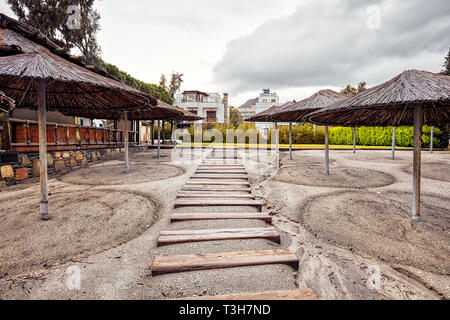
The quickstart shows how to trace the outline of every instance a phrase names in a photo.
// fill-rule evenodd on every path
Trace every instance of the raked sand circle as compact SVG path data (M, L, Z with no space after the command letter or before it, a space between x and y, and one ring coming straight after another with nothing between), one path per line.
M387 262L412 266L428 271L444 275L450 273L450 249L448 245L450 237L450 199L431 195L422 195L422 223L413 223L411 219L411 209L412 195L407 192L355 192L345 191L312 198L304 207L299 210L300 219L313 234L335 245L350 249L356 252L367 254Z
M24 197L19 201L15 198L3 198L0 204L0 218L2 222L0 226L0 278L6 273L11 275L60 263L81 258L90 254L103 251L135 238L146 230L157 220L156 204L146 196L129 192L110 190L106 191L87 189L83 191L52 191L49 196L50 220L44 222L39 219L39 209L40 199L38 193Z
M184 170L180 167L172 165L156 163L146 163L130 162L130 169L128 174L125 173L125 169L123 164L117 165L98 165L80 169L69 173L61 177L62 182L84 185L110 185L133 184L143 183L153 181L169 179L183 174Z
M353 167L335 167L331 166L330 171L330 175L325 174L325 165L293 165L291 166L286 166L281 168L275 177L277 181L302 185L322 187L349 188L361 189L379 187L389 185L395 183L395 178L387 173L369 169Z

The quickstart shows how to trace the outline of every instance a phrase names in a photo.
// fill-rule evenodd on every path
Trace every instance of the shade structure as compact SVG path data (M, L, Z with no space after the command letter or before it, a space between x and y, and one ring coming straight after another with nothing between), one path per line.
M450 76L417 70L408 70L388 81L341 102L336 103L325 110L312 114L308 118L312 123L342 126L393 126L412 125L414 121L414 114L415 106L421 105L425 123L430 125L450 122Z
M4 92L0 91L0 112L8 112L14 109L15 108L15 104L13 100L10 98L6 96Z
M203 120L204 118L186 110L182 108L177 106L169 105L163 102L163 105L167 107L175 110L181 112L181 114L175 118L169 118L169 120L184 121L194 121Z
M420 221L420 203L421 143L422 127L424 123L430 125L450 122L450 76L415 70L408 70L386 82L361 93L344 101L338 102L326 109L313 113L309 117L309 121L318 124L327 124L343 126L387 126L414 125L414 149L413 172L413 195L412 216L414 221Z
M324 90L321 90L309 97L298 102L294 102L283 105L283 107L279 109L274 111L271 115L271 119L278 121L300 122L308 120L304 118L310 113L324 108L338 101L348 98L348 96L344 94L335 92L335 91L328 89Z
M272 117L276 112L293 103L294 102L289 101L284 104L280 105L276 105L271 107L270 108L251 117L246 120L246 121L253 122L273 122L277 121L272 118Z
M88 66L83 63L80 58L70 55L42 34L39 30L4 15L0 13L0 89L16 101L16 107L37 109L39 124L40 181L41 197L40 211L42 220L49 220L48 197L46 119L46 111L51 110L63 112L83 112L93 109L115 111L131 111L151 105L156 106L157 100L134 89L114 79L105 72L93 66Z

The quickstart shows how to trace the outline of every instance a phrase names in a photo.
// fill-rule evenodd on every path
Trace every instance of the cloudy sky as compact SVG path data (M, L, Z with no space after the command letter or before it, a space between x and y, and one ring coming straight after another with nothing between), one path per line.
M96 7L101 16L101 30L97 36L103 52L103 58L143 81L157 83L162 73L169 74L173 71L183 72L185 81L182 89L196 89L215 92L229 92L232 104L237 106L256 96L262 88L270 88L278 92L282 101L304 98L323 88L339 89L349 83L356 85L360 81L364 80L371 86L389 79L406 69L422 69L436 72L440 71L450 45L450 0L320 0L193 0L189 1L173 0L96 0ZM0 0L0 11L11 14L5 0Z

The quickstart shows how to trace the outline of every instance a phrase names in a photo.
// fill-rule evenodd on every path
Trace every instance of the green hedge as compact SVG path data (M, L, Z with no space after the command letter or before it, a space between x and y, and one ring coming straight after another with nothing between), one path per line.
M356 141L357 145L370 146L392 146L392 135L393 127L358 127L356 130ZM333 127L329 129L330 144L339 145L353 145L353 128L341 127ZM396 129L396 145L402 147L413 147L413 127L407 126L403 126ZM434 130L434 139L433 137L434 146L438 148L445 148L448 144L448 136L443 127L435 127ZM430 144L431 134L431 127L427 126L423 126L422 142L422 146L427 148Z
M392 127L358 127L356 130L356 143L360 146L384 146L388 147L392 145ZM292 135L293 144L324 144L324 126L315 126L306 122L301 124L293 124ZM231 129L241 129L245 132L249 129L255 129L255 124L251 123L243 123L237 128L230 124L227 125L215 123L202 123L203 135L203 142L214 142L214 137L211 136L211 129L218 129L222 134L225 143L226 141L226 130ZM353 145L353 128L343 127L330 127L329 131L330 145ZM413 147L413 128L408 126L403 126L396 129L396 145L402 147ZM449 137L444 126L434 128L434 147L439 148L443 148L447 147ZM279 130L280 144L289 144L289 126L285 125L278 125ZM423 126L422 147L428 147L430 143L431 127ZM166 139L170 139L170 123L165 124ZM190 126L188 130L191 135L191 141L194 142L194 126ZM270 142L272 132L270 130L268 140ZM249 138L246 136L245 142L249 143ZM156 125L155 127L155 138L157 135ZM258 132L258 141L260 141L260 136Z

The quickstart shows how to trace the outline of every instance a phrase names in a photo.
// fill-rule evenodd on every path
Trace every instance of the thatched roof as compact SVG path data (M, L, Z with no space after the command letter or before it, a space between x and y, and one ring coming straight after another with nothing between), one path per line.
M246 120L246 121L255 122L269 122L274 121L271 117L272 115L283 108L292 103L293 102L287 102L284 104L279 106L277 105L273 106L270 108L251 117Z
M203 120L204 118L186 110L180 107L176 106L169 106L179 111L183 113L182 114L173 120L184 121L192 121Z
M158 107L150 107L132 110L128 111L127 116L129 120L162 120L175 119L182 116L183 112L163 102L158 100ZM99 110L95 110L77 111L66 111L62 113L69 116L77 116L94 119L106 119L110 120L121 119L124 115L124 111L110 110Z
M298 102L294 102L286 105L272 114L271 119L278 121L289 121L296 122L304 120L305 116L312 112L325 108L338 101L341 101L348 98L348 96L344 94L335 92L335 91L328 89L324 90L321 90L316 93L310 97L305 99Z
M36 79L48 79L47 96L47 109L51 110L76 112L92 109L115 110L130 110L150 105L157 106L157 99L128 86L114 79L105 72L96 67L83 64L80 58L70 55L46 37L38 30L28 25L8 17L0 13L0 89L17 102L17 107L28 108L36 108L37 104Z
M312 123L345 126L388 126L413 125L414 106L422 105L424 114L424 123L429 124L450 123L450 76L415 70L409 70L384 83L363 92L346 100L334 104L329 108L310 114L309 119Z
M1 91L0 92L0 112L8 112L14 109L15 105L13 100L8 97Z

